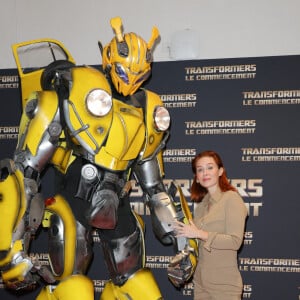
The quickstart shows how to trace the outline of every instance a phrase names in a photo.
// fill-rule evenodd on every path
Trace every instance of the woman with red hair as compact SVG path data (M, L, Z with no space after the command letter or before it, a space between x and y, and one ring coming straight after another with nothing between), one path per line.
M191 188L191 200L197 203L195 207L193 220L189 220L189 224L177 222L173 225L177 236L182 236L190 238L197 238L199 241L199 261L194 276L194 300L236 300L241 299L243 285L237 262L237 253L242 243L244 234L245 222L247 215L247 210L243 200L234 187L229 183L223 163L219 155L213 151L205 151L196 155L192 162L192 170L194 174L194 178Z

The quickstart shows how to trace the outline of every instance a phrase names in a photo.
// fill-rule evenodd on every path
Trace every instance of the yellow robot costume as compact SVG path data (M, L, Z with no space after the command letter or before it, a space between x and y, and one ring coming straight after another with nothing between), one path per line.
M162 179L164 175L162 155L169 133L170 116L158 95L140 87L151 74L152 52L159 34L157 29L153 28L151 39L148 43L134 33L123 34L121 18L111 19L111 24L116 36L103 48L99 42L103 60L103 72L93 67L76 65L71 55L59 41L47 39L31 41L14 45L13 50L21 80L23 111L20 126L18 143L13 159L0 162L0 215L4 210L4 217L0 217L0 268L3 280L8 288L19 289L29 287L42 277L46 283L37 300L56 299L93 299L93 283L85 275L92 258L91 230L96 229L100 237L105 260L110 276L101 296L102 300L125 299L136 299L153 300L162 299L162 294L150 270L145 267L144 226L140 217L131 210L129 199L131 178L135 178L143 190L146 203L150 209L154 233L163 244L173 244L176 251L168 269L168 275L174 286L180 286L192 277L197 261L197 244L195 240L175 237L171 226L175 219L182 221L190 219L190 213L182 193L180 204L175 204L174 197L178 189L173 183L167 191ZM41 224L49 230L49 255L51 271L29 258L28 251L31 238ZM49 166L55 166L57 172L54 196L43 201L39 188L42 176ZM28 60L31 52L35 63L29 66ZM53 60L45 63L45 57ZM145 296L145 285L148 292Z

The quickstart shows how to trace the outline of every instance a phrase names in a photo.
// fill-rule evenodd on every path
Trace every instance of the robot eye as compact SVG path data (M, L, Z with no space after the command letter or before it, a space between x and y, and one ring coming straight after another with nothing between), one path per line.
M136 81L135 84L139 84L138 83L146 81L149 77L151 73L150 69L149 71L148 71L140 76Z
M126 71L122 65L118 63L115 64L115 69L116 73L123 81L124 82L127 84L129 84L129 79Z

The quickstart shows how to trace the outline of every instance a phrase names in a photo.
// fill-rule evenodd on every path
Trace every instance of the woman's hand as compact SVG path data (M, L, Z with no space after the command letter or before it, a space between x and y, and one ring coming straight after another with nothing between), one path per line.
M182 222L176 221L173 224L173 228L177 237L196 238L206 241L208 237L208 232L202 230L198 228L197 227L192 220L189 220L189 224L186 224Z

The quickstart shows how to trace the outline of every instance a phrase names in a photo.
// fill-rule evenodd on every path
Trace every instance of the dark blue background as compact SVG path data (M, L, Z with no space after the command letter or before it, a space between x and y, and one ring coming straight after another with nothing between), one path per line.
M238 256L242 259L250 258L254 261L260 259L290 259L297 264L293 272L249 271L251 265L241 265L245 288L243 299L262 300L287 300L298 299L300 294L299 270L299 248L300 244L299 221L300 202L299 195L299 171L300 161L254 162L243 162L241 148L277 147L300 147L300 105L244 106L242 92L246 91L281 90L300 90L299 74L300 66L300 56L282 56L278 57L244 58L230 59L165 62L154 63L152 76L146 87L161 95L166 94L197 94L195 108L169 108L172 119L171 134L167 149L193 149L197 152L208 149L216 150L222 157L230 179L242 179L248 183L254 179L262 179L263 194L258 197L250 197L251 187L246 187L247 196L242 197L246 203L261 203L259 214L255 217L251 206L246 226L246 232L251 234L251 244L244 244ZM256 77L252 79L185 81L185 67L208 66L256 64ZM255 134L185 135L185 121L204 121L207 120L256 120ZM21 109L19 89L0 89L0 98L1 104L0 127L18 126ZM176 290L168 280L165 268L154 268L153 271L158 281L165 299L192 299L192 283L182 290ZM143 215L146 224L146 245L148 257L159 256L162 261L173 254L173 249L159 244L152 234L149 215ZM189 181L192 177L190 163L165 163L166 179ZM101 256L101 247L95 242L95 258L88 275L94 280L97 288L103 287L96 281L108 279L106 268ZM47 239L43 229L33 244L32 253L47 253ZM0 158L11 157L17 140L1 139ZM51 194L53 175L50 170L43 182L45 196ZM0 299L16 299L16 296L0 288ZM17 75L17 70L0 70L0 76ZM33 299L38 291L34 291L19 297L25 300ZM133 196L132 202L141 201L140 197ZM97 290L96 299L101 294ZM264 267L259 264L254 266Z

